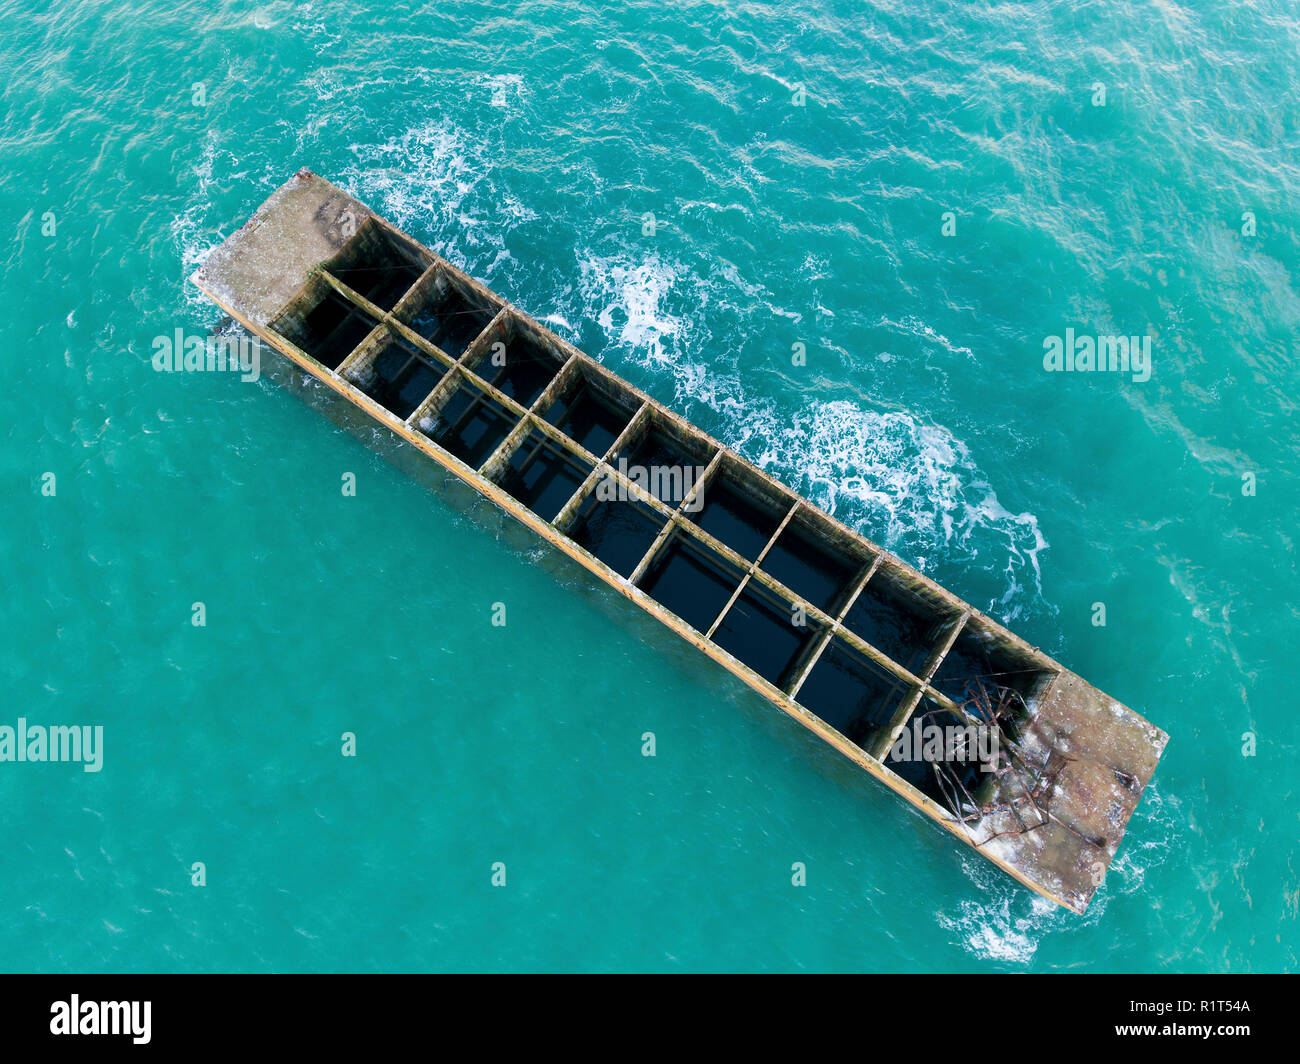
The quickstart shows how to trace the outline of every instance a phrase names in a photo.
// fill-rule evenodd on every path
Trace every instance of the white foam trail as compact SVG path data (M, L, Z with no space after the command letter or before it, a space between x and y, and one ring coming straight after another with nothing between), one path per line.
M937 344L950 353L963 355L969 359L975 360L975 355L971 348L957 344L914 316L908 316L897 322L882 316L876 324Z
M668 310L670 302L726 308L752 318L755 300L773 312L762 291L740 285L724 271L703 281L679 265L652 254L638 259L629 251L607 255L588 254L579 261L581 305L567 314L579 320L595 317L616 350L656 374L670 376L678 402L699 402L727 419L726 441L761 467L798 486L813 501L922 568L935 553L989 568L1005 582L1003 595L984 606L1011 620L1032 604L1053 613L1042 597L1039 555L1048 545L1033 514L1007 511L964 443L945 428L921 420L905 410L870 410L849 399L810 399L790 414L788 402L750 394L733 368L692 354L726 348L725 344L697 334L694 320ZM938 334L914 324L908 328L943 341ZM947 343L955 354L967 350Z

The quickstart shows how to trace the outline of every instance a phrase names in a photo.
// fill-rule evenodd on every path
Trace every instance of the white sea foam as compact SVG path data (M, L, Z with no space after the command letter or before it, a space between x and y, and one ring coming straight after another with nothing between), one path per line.
M228 169L235 170L237 161L233 154L220 146L220 133L215 129L209 129L205 134L202 155L193 172L193 185L186 208L182 213L173 218L169 228L170 235L180 254L182 277L186 279L221 242L222 238L210 225L211 203L210 188L219 159ZM186 305L192 308L211 306L210 302L193 286L187 283L183 286Z
M455 257L484 279L494 280L511 260L505 244L506 237L518 225L538 217L512 190L495 180L500 154L482 137L471 137L452 122L431 119L379 143L360 143L349 146L356 162L342 170L338 180L359 198L402 227L416 229L438 253L456 252Z
M539 320L546 324L558 327L570 333L572 333L576 331L570 322L566 320L563 316L557 313L553 313L539 319Z
M1180 803L1177 796L1165 797L1153 782L1143 792L1142 799L1129 822L1125 839L1107 874L1106 888L1109 893L1127 895L1141 890L1147 872L1163 863L1170 853L1180 848L1186 816L1178 809Z
M1043 939L1057 930L1071 932L1082 926L1095 927L1101 923L1111 898L1140 892L1147 872L1163 863L1169 853L1179 848L1183 821L1176 798L1166 802L1154 784L1148 786L1130 822L1120 852L1112 862L1103 886L1094 896L1084 916L1079 916L1017 886L994 867L977 857L962 855L963 871L977 889L974 897L961 901L955 910L936 913L937 924L954 935L959 944L979 958L1025 965L1032 961Z
M957 344L922 321L914 316L907 316L898 321L894 321L882 315L877 324L938 345L949 353L962 355L974 361L976 356L971 348Z
M979 898L962 900L955 912L939 912L936 917L938 924L953 935L964 948L979 958L1026 966L1032 961L1045 932L1071 915L1047 899L1021 891L1013 892L1009 887L990 899L987 886Z
M682 320L663 311L661 304L676 279L676 272L653 257L639 264L625 264L619 260L590 257L579 262L580 283L584 292L597 295L597 301L606 303L596 311L596 321L612 340L656 366L670 367L678 361L667 354L663 340L682 334ZM599 293L611 294L613 299L601 300Z
M298 18L291 27L295 32L315 39L315 52L320 54L343 38L343 30L339 28L337 20L327 17L327 13L318 12L314 3L309 2L294 6L293 13Z
M669 308L686 304L740 315L745 328L761 329L772 308L761 288L743 285L727 270L705 279L660 256L628 252L580 257L580 305L567 313L579 319L595 317L619 354L672 382L679 405L698 402L726 419L725 441L759 465L801 488L814 501L923 569L934 552L985 567L1001 579L1004 592L995 600L981 605L1011 620L1032 604L1051 613L1051 607L1042 600L1039 555L1048 545L1033 513L1013 513L1003 505L967 447L946 428L922 420L906 410L872 410L849 398L808 398L791 412L789 399L755 395L747 388L735 363L704 356L727 348L725 342L703 334L694 318ZM967 350L950 344L956 354Z
M524 97L524 78L518 73L502 73L501 74L485 75L482 80L490 93L490 104L495 108L517 113Z

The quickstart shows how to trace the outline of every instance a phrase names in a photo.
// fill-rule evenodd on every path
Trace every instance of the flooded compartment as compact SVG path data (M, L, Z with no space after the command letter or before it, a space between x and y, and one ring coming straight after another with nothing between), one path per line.
M639 404L634 395L625 389L615 387L584 367L579 367L544 413L545 419L595 456L603 457L629 423Z
M640 488L672 508L678 507L701 479L713 455L713 449L697 438L688 437L667 419L654 415L644 420L610 463Z
M1040 666L1031 655L1000 635L978 617L971 617L937 668L931 682L932 686L959 704L975 699L996 698L999 690L1008 689L1030 709L1056 674Z
M501 306L479 295L444 268L440 268L425 275L416 290L404 299L397 316L415 332L455 360L459 357L489 324Z
M513 324L507 331L507 339L500 344L485 345L465 363L479 376L526 409L540 396L563 365L564 357L530 330Z
M425 399L447 372L448 367L399 337L389 334L388 339L381 341L378 353L349 368L348 375L359 389L403 420L407 419Z
M418 421L419 430L470 467L477 469L496 449L516 425L516 417L479 388L461 377L436 411L424 414Z
M777 496L741 479L731 467L733 463L725 457L720 467L700 492L698 510L687 515L699 526L748 560L756 560L790 509L793 500Z
M549 521L555 517L578 489L594 467L533 428L511 455L499 480L502 487L539 516Z
M796 701L866 751L887 726L909 691L908 685L836 636L824 650L806 679L793 696Z
M667 521L649 506L633 501L614 500L602 501L593 490L581 504L567 532L573 540L622 576L630 576L653 543Z
M777 687L786 689L793 678L792 672L805 660L808 651L826 629L807 618L801 609L751 579L720 622L713 636L713 641Z
M958 716L926 696L921 701L889 750L882 754L883 764L935 801L959 815L970 813L978 806L980 789L991 780L990 771L997 766L991 730L981 735L981 725Z
M378 324L377 320L342 296L322 277L317 276L291 304L271 323L270 327L328 369L335 370L344 360Z
M674 529L649 566L639 583L640 587L662 605L703 634L707 634L744 576L744 571L710 550L694 537L678 529Z
M818 530L806 522L807 518L802 510L786 526L762 561L760 568L778 580L798 599L829 613L847 595L852 580L861 568L863 559L842 550L818 535Z
M324 266L333 276L384 311L391 311L426 270L426 262L418 249L384 227L381 223L372 218L367 220L342 253Z
M874 572L843 619L843 627L854 633L915 675L924 679L931 659L960 616L960 612L940 598L907 580L906 573L886 560Z

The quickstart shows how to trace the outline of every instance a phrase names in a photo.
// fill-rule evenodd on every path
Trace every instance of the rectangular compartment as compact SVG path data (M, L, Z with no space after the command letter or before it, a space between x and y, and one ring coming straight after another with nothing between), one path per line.
M516 417L474 384L462 378L454 386L450 394L441 401L437 410L424 413L417 425L418 429L471 468L478 469L509 434L517 422Z
M399 320L452 358L457 360L494 318L502 305L480 295L445 269L441 268L426 275L417 289L405 298L397 314Z
M795 696L795 700L864 750L868 750L888 724L906 696L916 690L862 654L836 635L824 650Z
M427 263L417 247L402 239L372 218L367 220L339 254L324 265L330 274L384 311L391 311L425 271Z
M908 581L904 572L885 559L872 575L843 619L843 627L857 635L914 674L924 679L930 659L960 615L960 611L914 582Z
M732 460L725 457L718 468L693 502L693 511L687 513L695 524L749 560L755 560L776 531L792 504L792 498L774 495L756 480L743 478Z
M744 571L717 555L693 537L684 533L678 528L671 533L639 582L639 586L661 604L701 633L706 634L744 577Z
M531 429L512 454L500 478L501 486L539 516L551 522L580 486L594 467L535 429Z
M513 318L503 343L486 346L472 354L465 364L479 376L525 408L529 408L550 383L565 361L565 356L540 334L521 326Z
M1001 742L994 730L958 716L924 695L914 712L888 751L883 752L882 761L887 767L933 800L959 815L972 811L979 804L981 788L992 778L984 766L997 767L995 742Z
M594 489L580 505L567 532L573 540L624 577L630 576L665 524L666 519L648 506L639 502L614 499L602 501Z
M641 423L610 463L635 484L670 507L677 508L703 476L715 449L705 442L681 431L677 425L656 413Z
M545 419L597 457L603 457L626 427L640 405L634 394L604 379L587 367L581 366L543 413Z
M378 321L334 290L325 278L317 276L304 287L303 291L269 326L328 369L335 370L360 342L378 325Z
M793 673L825 629L805 616L790 603L751 580L729 609L713 635L714 642L776 686L786 690Z
M787 525L761 562L760 568L781 582L797 599L829 612L848 595L853 580L860 572L866 556L853 554L825 540L809 522L813 519L804 506Z
M983 697L996 704L1004 689L1013 693L1012 697L1030 708L1056 673L1042 667L1034 658L986 622L976 617L971 617L938 667L931 681L931 685L958 704Z
M448 371L447 366L399 337L390 335L373 357L361 358L347 368L347 374L359 389L403 420L407 419L424 400Z

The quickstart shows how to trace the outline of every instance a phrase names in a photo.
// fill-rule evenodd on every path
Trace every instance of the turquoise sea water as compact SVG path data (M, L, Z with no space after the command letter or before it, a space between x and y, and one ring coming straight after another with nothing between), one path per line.
M1300 640L1295 558L1300 231L1300 18L1289 3L635 3L79 3L0 3L0 216L4 219L0 481L4 706L0 722L102 724L104 768L0 763L0 970L1276 970L1296 966L1300 883L1296 710L1285 676ZM300 165L329 177L643 388L1171 732L1172 739L1104 887L1083 918L1038 899L812 745L704 658L644 628L437 500L268 381L153 372L151 339L219 318L184 278ZM1042 371L1043 338L1066 330L1153 336L1152 379ZM342 732L357 733L358 757L340 757Z

